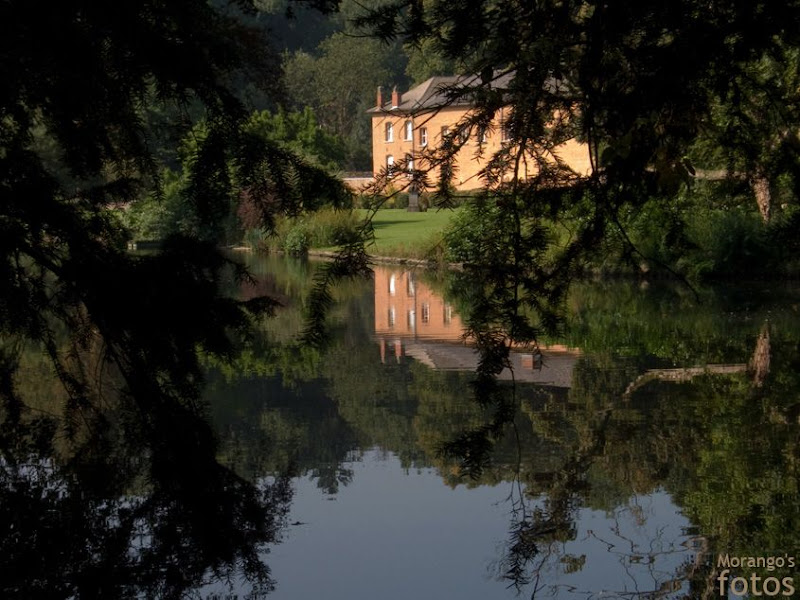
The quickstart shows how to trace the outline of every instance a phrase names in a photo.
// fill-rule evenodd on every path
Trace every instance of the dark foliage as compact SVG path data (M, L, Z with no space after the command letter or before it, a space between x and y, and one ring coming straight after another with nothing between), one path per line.
M53 444L62 434L56 421L47 417L4 421L0 439L4 460L0 478L0 545L5 555L1 588L4 598L178 598L208 582L246 578L256 592L265 593L273 586L269 570L259 554L278 539L291 496L287 477L268 485L254 485L218 464L208 425L196 411L173 403L142 411L130 397L123 397L98 412L82 411L82 421L89 434L66 456Z
M269 299L233 300L222 295L223 283L247 275L219 253L213 236L243 189L266 215L315 207L322 197L345 199L342 186L284 149L255 138L243 129L246 112L232 90L243 78L273 92L279 79L279 61L261 30L243 24L240 13L254 10L246 0L224 5L195 0L99 3L76 0L54 4L14 1L0 5L0 355L0 443L3 459L1 478L4 597L178 597L208 577L247 576L256 588L269 586L268 572L258 553L276 537L289 494L285 483L259 488L215 462L215 441L201 403L203 375L198 353L229 356L234 335L246 331L251 315L270 311ZM149 191L158 195L158 172L148 139L148 114L175 115L177 128L191 128L189 105L203 108L207 129L188 172L188 199L210 241L173 237L157 255L137 256L125 252L125 233L110 211ZM49 396L52 414L43 416L29 407L16 377L23 348L32 345L47 353L64 389ZM332 1L306 3L329 9Z
M509 346L534 343L538 332L557 329L559 309L571 279L614 231L631 247L631 239L624 230L628 215L654 199L672 200L689 189L698 169L688 158L700 140L726 144L727 160L747 178L752 173L797 180L800 158L795 141L800 103L791 65L800 43L797 31L787 25L800 20L800 3L673 2L575 1L461 0L399 0L359 18L359 25L381 37L428 45L445 59L457 61L466 77L443 91L443 106L467 102L475 107L456 127L470 131L486 127L504 107L507 142L494 156L486 157L481 177L484 191L475 202L477 220L459 234L459 248L467 253L462 286L472 298L465 320L482 356L479 378L496 376ZM438 179L438 204L453 204L453 160L464 144L456 135L438 147L430 146L415 158L415 165L428 163ZM586 144L590 166L587 173L573 171L559 155L560 145L571 138ZM467 433L456 447L469 440L474 452L461 449L467 463L479 466L495 427ZM477 395L491 398L490 388L478 388ZM764 157L779 157L765 169ZM641 257L641 252L633 246L628 253Z

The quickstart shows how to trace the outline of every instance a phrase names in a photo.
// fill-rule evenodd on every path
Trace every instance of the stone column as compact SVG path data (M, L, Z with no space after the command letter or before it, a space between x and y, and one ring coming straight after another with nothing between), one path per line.
M409 186L409 190L408 192L409 198L407 210L409 212L420 212L419 200L419 196L418 189L416 183L412 182L413 183Z

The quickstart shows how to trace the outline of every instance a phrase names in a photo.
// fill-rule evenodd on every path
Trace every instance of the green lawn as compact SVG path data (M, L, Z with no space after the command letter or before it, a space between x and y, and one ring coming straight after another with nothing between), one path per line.
M385 209L377 211L373 219L373 224L375 235L375 244L367 248L370 254L381 256L424 258L429 258L431 252L440 240L440 236L457 210L439 210L433 209L419 213L408 212L404 209ZM368 211L362 209L356 212L366 217Z

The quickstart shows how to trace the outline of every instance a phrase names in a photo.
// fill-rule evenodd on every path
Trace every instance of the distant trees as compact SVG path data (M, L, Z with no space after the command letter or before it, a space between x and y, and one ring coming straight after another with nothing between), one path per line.
M189 193L191 176L198 159L198 153L209 132L207 123L201 120L181 141L176 151L178 163L174 170L165 167L161 172L162 186L118 213L134 238L138 240L160 240L175 234L210 240L224 240L233 244L241 240L243 229L252 225L236 222L236 206L246 202L255 219L262 224L265 220L264 208L253 205L253 195L242 185L235 160L228 160L228 171L234 191L229 200L229 210L212 223L202 223ZM266 110L254 112L242 125L242 131L264 145L286 152L291 152L297 159L292 169L305 165L305 171L313 171L315 177L336 172L344 161L346 153L344 141L320 128L312 108L307 107L301 112L286 112L280 109L274 114ZM313 209L317 205L327 203L341 205L349 204L344 189L333 187L326 192L322 188L306 201L305 207ZM294 186L301 194L305 183L299 182Z
M702 152L695 161L704 168L721 169L729 180L743 182L756 202L763 221L769 222L773 214L774 198L780 198L778 204L794 203L799 188L796 171L800 146L800 75L800 49L789 40L777 38L763 52L743 61L725 88L714 97L710 118L703 123L698 149Z
M404 50L408 56L408 64L406 68L406 73L415 85L419 84L434 76L463 74L458 69L454 60L446 58L438 51L434 40L424 39L415 44L404 44Z
M477 109L462 125L474 127L486 122L503 106L513 106L504 123L509 142L487 164L482 176L490 199L501 205L512 238L503 262L528 273L521 277L532 292L550 294L558 273L567 272L631 215L652 199L670 203L688 191L698 170L720 168L748 182L765 218L770 216L770 190L780 183L789 206L797 206L795 186L800 169L800 147L796 139L800 123L796 60L800 39L786 24L800 17L800 3L745 5L694 1L629 3L578 0L523 3L510 0L433 0L421 2L401 0L358 20L358 24L384 37L431 49L445 61L451 61L463 72L478 76L468 85L454 86L449 92L450 103L468 98ZM571 242L547 268L521 249L532 222L544 218L562 222L568 213ZM562 140L573 137L585 143L591 159L591 173L576 174L559 160L557 149ZM460 144L452 144L428 156L445 171ZM706 163L696 149L701 142L715 149L717 160ZM539 175L524 181L512 176L524 163ZM447 185L440 190L441 200L448 200ZM508 75L507 84L497 85L501 74Z
M267 111L255 112L249 119L245 126L246 130L266 140L281 144L313 164L317 164L332 171L341 165L345 158L345 145L343 140L336 135L326 131L319 126L319 118L311 107L307 106L300 111L288 112L282 109L273 114Z
M317 49L318 56L302 51L291 56L285 64L287 89L295 106L309 106L313 108L323 128L347 141L348 158L343 166L353 169L367 169L371 164L371 134L367 112L375 103L376 88L396 78L397 69L392 66L404 57L396 55L397 46L388 46L374 39L351 36L339 31L321 42Z

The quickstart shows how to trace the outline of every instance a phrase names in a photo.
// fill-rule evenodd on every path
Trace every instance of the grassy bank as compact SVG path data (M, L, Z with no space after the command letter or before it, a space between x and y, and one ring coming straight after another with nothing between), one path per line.
M378 211L372 220L375 238L374 243L368 247L369 253L378 256L386 256L423 259L430 258L441 252L442 233L458 210L430 210L426 212L408 212L403 209L387 209ZM363 218L367 217L368 211L362 209L355 211Z
M277 219L274 235L268 235L262 230L249 230L245 236L245 244L268 251L279 251L295 255L301 255L311 252L331 252L356 237L356 232L371 213L367 210L339 211L328 208L293 218ZM457 214L457 210L447 210L410 213L403 209L385 209L377 212L372 219L374 239L367 247L367 251L374 256L421 259L437 259L443 252L442 235L453 217Z
M652 201L622 220L625 234L612 229L581 265L585 274L628 277L671 278L678 274L692 281L800 278L800 265L798 235L800 228L800 212L781 214L768 224L763 223L757 211L741 208L673 207ZM458 209L411 213L403 209L378 210L372 218L374 239L366 248L372 256L456 263L474 263L483 260L488 250L501 257L511 243L506 235L505 224L491 205L462 207ZM339 211L328 208L291 219L284 218L277 221L275 235L268 236L263 232L250 232L248 240L251 246L298 255L316 251L332 251L356 237L364 219L370 214L367 210ZM572 236L567 226L546 226L540 255L547 262ZM447 230L447 248L443 240Z

